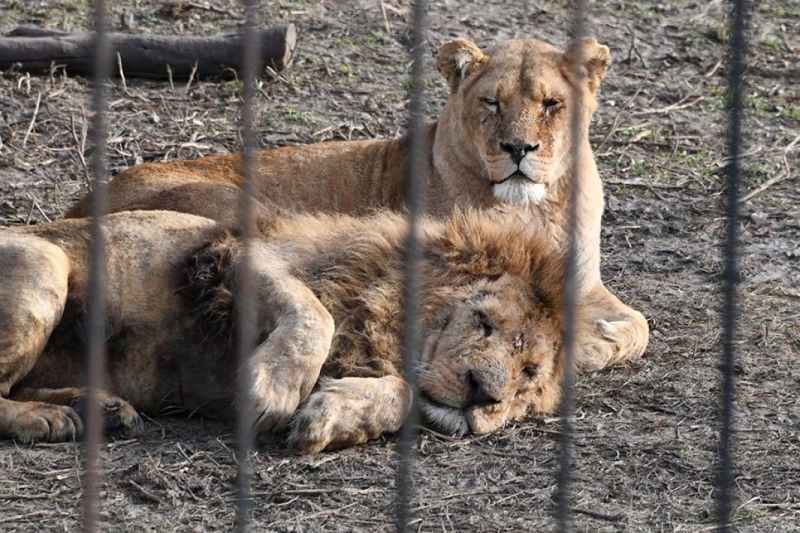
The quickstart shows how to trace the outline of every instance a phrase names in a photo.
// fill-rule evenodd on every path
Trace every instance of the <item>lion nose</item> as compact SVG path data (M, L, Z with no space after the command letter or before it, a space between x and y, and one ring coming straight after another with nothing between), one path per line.
M514 139L508 142L504 142L500 144L502 150L509 154L517 165L519 165L523 158L530 152L534 152L538 150L540 146L538 142L534 145L529 144L519 139Z
M490 405L502 402L504 390L507 383L507 379L493 372L489 372L476 370L468 370L465 377L468 391L468 396L466 408L472 407L478 405Z

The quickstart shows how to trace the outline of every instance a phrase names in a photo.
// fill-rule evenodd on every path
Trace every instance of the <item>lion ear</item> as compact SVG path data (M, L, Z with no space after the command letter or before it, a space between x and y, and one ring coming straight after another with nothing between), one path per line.
M563 55L569 71L568 76L572 77L576 71L581 78L587 80L589 89L594 93L598 88L600 83L607 73L611 63L610 51L607 46L599 44L595 38L586 38L575 42Z
M437 60L437 66L442 75L447 79L453 93L457 91L459 86L463 80L476 71L488 59L474 43L466 40L459 39L446 43L440 47Z

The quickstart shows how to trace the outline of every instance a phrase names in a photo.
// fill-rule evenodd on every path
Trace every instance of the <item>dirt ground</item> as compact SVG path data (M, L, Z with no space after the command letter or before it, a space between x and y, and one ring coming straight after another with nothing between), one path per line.
M580 377L575 421L574 500L576 528L585 531L713 531L718 381L722 206L725 129L725 1L599 1L591 2L591 31L611 47L615 63L602 88L592 138L606 189L603 273L611 288L650 319L653 339L644 360ZM800 167L800 5L794 0L762 0L752 15L746 97L745 195L763 189L743 203L735 449L737 498L733 520L740 531L800 530L800 195L797 178ZM407 106L409 1L388 0L385 20L378 0L285 0L262 2L264 25L293 21L301 29L296 66L279 77L265 78L258 98L260 139L265 147L334 139L394 137L402 133ZM418 440L413 529L425 531L528 531L552 527L556 478L558 423L546 418L517 424L490 436L450 440L424 431ZM210 531L230 529L234 515L232 426L194 418L166 417L147 421L144 437L103 445L102 528L111 531ZM90 142L83 146L92 84L57 71L50 76L0 75L0 224L17 225L58 218L85 191ZM396 439L388 438L346 451L302 458L287 456L276 446L262 446L255 455L253 529L275 531L377 531L393 529ZM223 153L240 148L237 127L241 84L208 80L170 84L129 79L126 86L115 80L110 99L109 157L113 174L137 163ZM23 446L0 442L0 530L75 530L81 517L80 447L72 444ZM467 37L484 46L511 37L538 37L562 46L568 42L568 1L436 0L430 2L430 50L453 37ZM114 25L133 19L132 32L211 34L235 29L242 21L240 4L229 0L161 2L137 0L112 3ZM0 0L0 32L22 24L70 30L86 29L90 7L85 0ZM448 91L429 61L429 111L433 118Z

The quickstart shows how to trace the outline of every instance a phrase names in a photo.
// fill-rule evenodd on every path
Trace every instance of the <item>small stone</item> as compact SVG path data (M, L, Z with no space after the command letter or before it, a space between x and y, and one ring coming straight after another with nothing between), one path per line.
M768 220L768 215L763 212L760 211L752 213L749 217L750 219L756 226L762 226Z

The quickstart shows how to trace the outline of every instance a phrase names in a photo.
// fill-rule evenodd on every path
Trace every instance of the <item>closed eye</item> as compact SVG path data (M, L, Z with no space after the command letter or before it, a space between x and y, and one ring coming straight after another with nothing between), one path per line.
M550 98L544 100L543 105L543 109L542 113L546 116L552 113L561 108L562 104L561 100Z
M499 110L499 103L496 99L489 97L483 97L485 98L481 98L481 102L488 108L492 111L495 112Z
M480 311L476 311L475 314L478 324L483 330L483 334L484 338L488 337L492 335L494 331L494 327L489 323L488 318L484 312Z
M537 375L538 371L538 364L530 364L525 366L522 371L522 375L529 379L533 379Z

